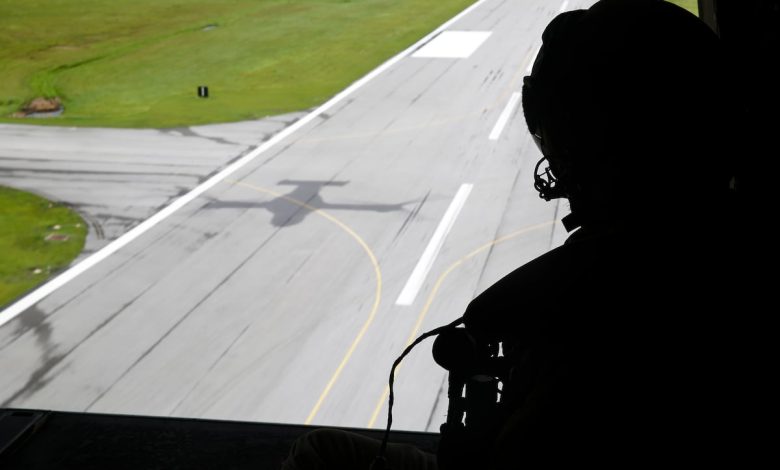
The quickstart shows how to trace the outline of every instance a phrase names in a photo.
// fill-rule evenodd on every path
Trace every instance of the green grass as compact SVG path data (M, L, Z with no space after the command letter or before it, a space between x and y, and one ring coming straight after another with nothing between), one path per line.
M684 8L698 16L699 13L698 8L698 0L666 0L671 3L675 4Z
M32 122L9 116L35 97L61 97L67 110L62 117L33 120L37 124L125 127L168 127L250 119L310 108L324 101L473 2L467 0L0 0L0 122ZM197 99L196 87L208 84L211 98Z
M66 267L83 249L87 229L85 223L78 214L65 206L51 202L36 195L0 186L0 309L19 296L47 280L51 275ZM46 237L51 234L61 234L69 237L67 241L47 241Z

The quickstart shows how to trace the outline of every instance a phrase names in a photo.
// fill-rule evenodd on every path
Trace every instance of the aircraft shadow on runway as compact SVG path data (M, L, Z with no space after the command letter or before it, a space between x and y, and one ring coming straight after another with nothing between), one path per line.
M332 203L324 201L319 193L326 186L346 186L350 181L285 180L277 182L278 185L291 185L295 188L288 193L268 201L222 201L213 199L203 208L210 209L241 208L264 208L273 214L271 222L275 227L283 227L298 224L313 212L310 208L325 210L348 210L382 212L407 211L406 206L419 201L413 200L392 204L380 204ZM300 204L305 204L310 207L305 207ZM297 204L291 201L299 201Z

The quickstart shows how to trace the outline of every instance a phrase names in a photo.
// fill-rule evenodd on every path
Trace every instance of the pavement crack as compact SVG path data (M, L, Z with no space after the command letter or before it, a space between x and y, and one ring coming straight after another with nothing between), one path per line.
M204 402L209 401L210 403L205 404L203 409L198 412L199 417L207 414L212 408L218 404L219 400L225 397L228 391L233 389L242 381L255 370L271 356L275 354L278 350L287 346L300 342L304 336L310 336L312 332L321 324L316 319L308 328L302 329L287 338L280 339L266 350L256 357L229 379L218 385L218 388L212 392L208 398L204 398ZM262 388L268 389L270 384L263 384ZM261 389L257 391L258 396L262 393Z
M241 331L202 375L179 401L170 412L169 415L174 414L200 385L209 374L222 360L246 332L253 323L248 323Z
M203 139L224 145L234 145L243 146L243 144L220 137L206 136L195 131L190 127L176 127L178 128L159 129L160 132L167 135L173 134L177 134L183 137L189 137Z
M288 143L282 148L275 152L271 155L261 162L254 165L254 168L241 179L242 181L247 179L262 169L294 145L297 141L293 141Z
M429 83L412 99L408 107L410 107L416 103L436 85L440 80L443 77L455 66L455 62L453 62L446 67Z
M401 226L393 238L393 242L403 233L408 226L410 222L416 218L420 211L422 207L426 202L432 191L428 190L425 195L422 199L409 214L406 218Z
M259 147L255 145L247 146L242 151L227 161L222 165L216 168L209 173L198 178L196 183L199 185L207 181L213 177L238 160L244 157ZM156 208L155 212L159 211L170 204L175 199L193 190L195 188L183 188L179 193L172 196L163 204Z
M497 11L503 7L507 2L507 0L504 0L499 3L494 5L491 7L481 9L486 13L482 16L480 22L488 21L486 20Z
M284 284L289 284L300 272L303 268L313 256L315 252L311 251L306 257L299 265L294 271L287 279Z
M126 368L124 372L99 394L84 410L86 412L98 402L115 386L125 377L163 342L167 338L194 312L210 298L223 286L228 282L263 248L279 233L283 227L279 227L261 243L250 253L218 283L213 287L191 308L183 315L159 338L150 346L131 364Z
M501 229L504 224L505 214L519 181L520 175L524 173L522 170L518 170L504 205L504 214L501 220L497 226L492 240L497 240ZM483 263L474 288L477 290L482 283L490 258L495 247L495 244L491 244L485 257L485 262ZM475 291L471 298L476 297L477 292Z
M20 157L12 157L0 156L0 161L21 162L28 163L32 162L36 163L57 164L64 162L60 159L46 158L35 158L34 156ZM76 164L86 164L91 165L95 163L94 160L82 159L72 158L74 159L67 159L66 162L71 165ZM172 163L166 162L154 162L145 161L142 165L146 167L155 166L170 167ZM196 163L194 164L182 162L177 162L176 167L200 167L201 165ZM135 163L129 160L127 161L120 161L116 159L108 163L114 164Z
M441 397L443 393L446 393L444 389L448 379L448 374L445 373L443 377L434 402L429 416L424 429L429 432L430 427L436 410Z
M197 176L196 173L177 172L165 171L158 172L130 171L107 171L79 169L77 170L55 169L17 168L4 171L13 176L17 173L22 173L27 172L31 173L35 176L42 174L63 175L69 177L69 181L74 181L70 176L74 175L97 176L114 176L118 175L127 176L153 176L164 177L168 176L191 177ZM109 182L128 183L123 180L109 180ZM76 180L79 181L91 181L86 179Z

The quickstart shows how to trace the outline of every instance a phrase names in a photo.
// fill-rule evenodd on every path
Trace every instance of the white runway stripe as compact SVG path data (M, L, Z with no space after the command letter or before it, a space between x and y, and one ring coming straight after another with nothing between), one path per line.
M408 306L414 303L414 301L443 245L445 238L450 231L456 219L464 205L473 187L473 184L462 184L440 222L427 246L400 294L396 302L397 305Z
M498 140L503 130L510 118L520 100L521 94L518 92L514 92L511 96L507 104L498 119L489 136L489 140Z

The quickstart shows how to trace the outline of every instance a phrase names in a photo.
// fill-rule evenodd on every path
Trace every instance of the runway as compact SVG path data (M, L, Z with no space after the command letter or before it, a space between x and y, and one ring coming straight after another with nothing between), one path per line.
M486 33L468 56L442 58L413 51L160 222L0 327L0 403L13 407L368 427L384 427L386 383L391 363L413 336L459 317L471 299L510 271L564 241L566 234L558 220L567 213L566 203L543 202L532 187L533 166L541 156L526 131L518 95L547 23L563 9L586 8L594 1L484 0L445 31ZM395 429L436 431L444 418L446 375L431 359L429 342L408 356L396 378ZM225 155L183 184L190 190L232 159ZM192 158L201 158L206 150L191 148ZM181 188L167 188L166 197L184 192ZM517 310L522 310L522 292L518 292Z
M108 129L0 124L0 184L34 192L51 200L64 202L79 212L88 224L89 230L82 258L99 250L231 162L254 149L305 114L300 112L254 121L164 129Z

